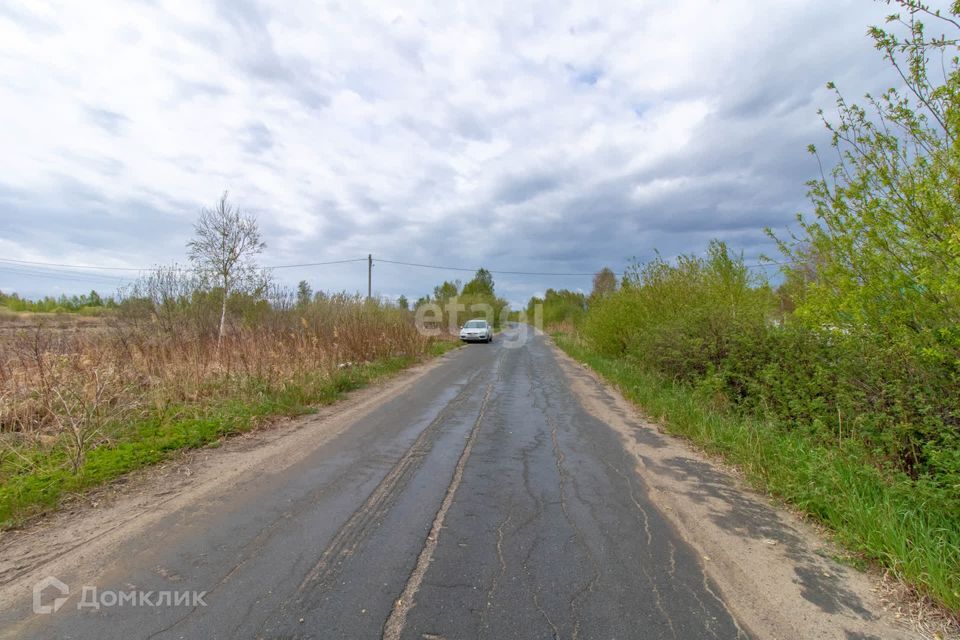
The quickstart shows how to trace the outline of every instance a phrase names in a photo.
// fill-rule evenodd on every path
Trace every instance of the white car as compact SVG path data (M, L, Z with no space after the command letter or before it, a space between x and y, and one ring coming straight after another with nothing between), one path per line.
M478 341L490 343L493 339L493 328L486 320L478 319L467 321L460 330L459 338L465 342Z

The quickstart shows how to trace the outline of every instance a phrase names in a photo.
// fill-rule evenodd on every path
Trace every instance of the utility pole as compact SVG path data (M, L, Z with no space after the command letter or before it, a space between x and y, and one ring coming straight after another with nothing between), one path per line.
M373 267L372 258L372 254L368 254L368 300L372 299L372 265Z

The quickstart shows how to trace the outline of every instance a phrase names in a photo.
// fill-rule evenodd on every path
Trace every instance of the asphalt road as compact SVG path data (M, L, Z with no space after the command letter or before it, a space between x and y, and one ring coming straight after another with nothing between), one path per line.
M679 639L746 637L724 605L693 552L646 497L646 490L616 433L582 408L560 371L551 349L538 336L517 349L502 335L492 344L468 345L425 374L414 387L358 419L355 424L290 467L262 476L230 493L169 515L144 535L120 543L97 584L98 592L205 591L204 606L104 606L99 609L67 607L52 615L33 615L16 635L41 638L464 638L610 638Z

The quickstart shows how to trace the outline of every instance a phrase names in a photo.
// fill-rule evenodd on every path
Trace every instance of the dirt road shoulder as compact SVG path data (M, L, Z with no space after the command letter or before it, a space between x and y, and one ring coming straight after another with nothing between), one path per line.
M636 458L636 471L646 484L649 496L685 539L699 554L706 573L721 587L723 601L757 638L881 638L885 640L938 637L913 628L880 600L876 579L831 559L839 552L814 527L744 486L742 482L682 440L665 434L595 373L554 346L555 355L572 388L586 410L619 432L625 448Z
M335 437L364 415L406 391L428 372L441 365L451 354L446 354L398 373L387 380L350 393L343 399L309 416L275 422L266 427L221 441L217 447L187 451L172 461L124 476L104 487L74 498L61 510L39 518L22 528L0 533L0 607L7 607L30 593L31 585L45 576L73 573L79 576L92 576L110 555L116 542L146 530L165 516L209 496L240 489L247 483L254 482L264 470L278 471L293 465L318 447Z

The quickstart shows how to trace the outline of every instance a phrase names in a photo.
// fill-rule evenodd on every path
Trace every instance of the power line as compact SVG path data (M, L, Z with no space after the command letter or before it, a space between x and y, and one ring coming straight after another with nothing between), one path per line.
M57 263L6 259L0 258L0 262L11 263L23 265L34 265L48 267L64 267L76 269L110 270L123 271L143 271L147 269L132 267L115 267Z
M12 267L0 266L0 272L3 272L26 277L35 277L89 283L99 283L117 285L126 281L126 279L120 278L112 278L104 276L89 275L85 277L80 272L74 272L70 274L17 269Z
M38 266L28 266L5 262L4 259L0 259L0 268L8 270L19 270L25 272L34 272L80 276L87 276L98 279L108 279L117 280L128 279L135 276L131 275L104 273L91 273L76 269L56 267Z
M78 270L100 270L134 272L142 273L157 268L129 267L118 267L32 261L0 258L0 268L7 272L32 277L61 278L79 281L121 282L130 278L92 274L84 274ZM597 272L561 272L502 270L488 270L491 274L551 277L593 277ZM324 266L370 261L369 256L349 259L274 265L263 267L270 270ZM471 268L410 262L384 259L374 259L383 263L416 268L475 273L480 268ZM791 261L767 261L763 263L744 265L749 269L796 264ZM198 271L192 268L175 267L178 271L189 272ZM624 272L614 272L614 276L623 276ZM38 272L36 267L43 268L46 272ZM69 268L75 271L62 271ZM15 266L3 266L4 263ZM34 269L28 268L35 265Z
M796 264L798 264L794 261L776 261L768 260L761 263L746 265L744 266L749 269L757 268L761 268L773 266L786 266Z
M499 270L487 269L491 274L512 275L551 276L568 276L572 277L585 276L594 276L599 271L587 272L545 272L523 271ZM405 266L443 270L475 273L480 268L471 268L436 265L390 260L375 257L374 261ZM793 264L793 262L785 262L769 261L763 263L744 265L747 269ZM615 276L622 276L625 272L613 272Z
M21 265L25 265L45 267L59 267L73 269L87 269L135 272L152 271L155 267L118 267L87 265L18 260L0 258L0 262ZM355 262L366 261L368 258L355 258L322 262L318 262L291 264L271 265L265 266L266 269L279 269L303 267L320 266ZM198 269L186 268L178 268L178 270L185 271L195 271Z
M267 269L279 269L303 267L322 266L358 262L365 262L369 259L365 257L363 258L348 259L320 262L306 263L282 265L274 265L263 267Z
M154 268L140 267L116 267L74 264L6 259L0 258L0 262L11 263L21 265L34 265L42 267L59 267L73 269L89 269L136 272L150 271ZM317 262L273 265L264 266L265 269L283 269L333 265L368 261L368 257ZM506 275L559 276L594 276L595 272L545 272L502 270L490 270L491 273ZM479 269L473 268L455 267L390 260L377 258L375 261L403 266L467 272L474 272ZM180 268L181 271L195 271L195 269L185 268Z
M512 275L554 276L593 276L597 272L542 272L499 270L488 270L491 274ZM479 268L470 268L423 264L375 258L375 262L380 262L405 266L442 270L468 272L476 272Z

